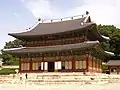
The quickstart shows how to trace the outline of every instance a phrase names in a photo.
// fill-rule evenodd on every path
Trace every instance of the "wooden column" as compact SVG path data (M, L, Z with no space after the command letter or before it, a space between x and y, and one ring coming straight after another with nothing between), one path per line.
M100 72L103 72L101 71L102 67L102 63L100 58Z
M43 61L42 59L43 63L43 73L45 69L44 60L44 55L43 57Z
M99 62L98 64L99 74L100 72L100 59L97 61Z
M97 71L97 61L96 60L97 60L95 56L95 71L96 73Z
M93 65L94 67L93 62L94 64L93 60L94 62L93 57L92 55L92 73L93 71Z
M32 71L32 58L31 56L30 63L30 71Z
M76 68L75 63L76 61L73 55L72 62L72 70L74 73L75 70L75 66Z
M86 71L89 72L89 55L86 55Z
M21 72L21 57L19 57L19 72Z

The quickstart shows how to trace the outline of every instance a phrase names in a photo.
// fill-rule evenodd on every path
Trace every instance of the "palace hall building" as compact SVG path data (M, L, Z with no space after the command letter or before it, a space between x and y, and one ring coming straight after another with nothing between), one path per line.
M19 58L19 72L22 73L30 72L31 73L51 72L84 72L82 71L91 72L98 72L98 73L102 72L102 61L106 59L109 55L100 47L100 42L104 42L108 40L109 40L109 38L102 35L98 32L96 23L92 22L88 11L84 15L82 15L70 17L59 19L48 20L44 21L40 19L39 18L36 24L36 25L30 28L25 32L17 33L9 33L9 35L23 41L24 43L21 47L21 48L12 49L4 50L6 52L10 54Z

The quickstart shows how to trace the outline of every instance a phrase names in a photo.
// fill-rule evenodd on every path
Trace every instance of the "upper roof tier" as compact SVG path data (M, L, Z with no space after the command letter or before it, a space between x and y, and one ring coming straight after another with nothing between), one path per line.
M84 28L91 27L93 25L95 25L95 23L93 23L92 24L91 19L88 12L85 13L87 14L71 17L65 18L54 20L43 21L39 19L38 20L38 21L35 26L32 27L26 30L30 30L29 31L18 33L11 33L7 34L10 35L16 38L21 39L26 38L28 39L29 37L40 36L55 34L62 34L60 33L69 31L78 30L83 30Z

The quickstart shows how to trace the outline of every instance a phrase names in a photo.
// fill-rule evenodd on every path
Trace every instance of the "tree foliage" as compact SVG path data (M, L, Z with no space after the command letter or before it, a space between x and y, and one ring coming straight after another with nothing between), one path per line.
M18 61L19 63L18 58L15 57L2 51L2 55L1 56L3 60L3 64L6 65L18 65Z
M16 39L13 41L6 42L6 43L4 47L4 49L15 48L21 47L23 45L23 41Z
M2 54L0 56L1 56L3 60L3 64L6 65L18 65L18 58L15 57L11 55L6 53L2 50L1 49ZM5 47L4 45L4 49L16 48L21 47L21 45L24 43L20 40L16 39L13 41L6 42Z
M108 42L102 42L101 45L104 50L112 52L117 56L120 55L120 29L115 27L114 25L98 25L97 29L99 30L101 34L106 36L110 37L110 41Z

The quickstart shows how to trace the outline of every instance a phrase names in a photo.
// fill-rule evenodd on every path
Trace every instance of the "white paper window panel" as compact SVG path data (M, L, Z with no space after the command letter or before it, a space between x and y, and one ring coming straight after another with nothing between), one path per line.
M48 63L46 62L44 62L44 68L46 71L48 67Z
M36 63L34 63L34 70L36 70Z
M26 63L26 70L29 70L29 63Z
M69 61L69 69L72 69L72 61Z
M36 63L35 67L36 65L36 70L40 69L39 68L39 64L38 66L39 63Z
M29 63L26 63L26 69L29 70Z
M25 70L24 63L23 64L23 70Z
M79 63L79 69L82 69L83 67L83 62L82 61L78 61Z
M35 65L34 64L36 63L32 63L32 70L35 70Z
M69 69L68 66L68 61L66 61L65 64L65 69Z
M23 63L21 63L21 70L23 70Z
M33 68L34 66L34 70L36 70L36 63L32 64L34 65Z
M27 70L27 63L24 63L24 70Z
M28 63L25 63L26 71L28 68Z
M61 69L61 61L59 61L58 64L58 69Z
M83 68L86 69L86 61L83 61Z
M43 70L43 62L41 62L41 70Z
M32 66L32 70L38 70L38 63L33 63Z
M79 65L77 60L75 63L76 70L77 68L78 70L78 65Z
M61 69L61 62L55 62L55 67L56 71L57 69Z
M58 68L58 62L55 62L55 70L59 69Z
M24 63L23 66L24 67L23 70L26 70L26 63Z

